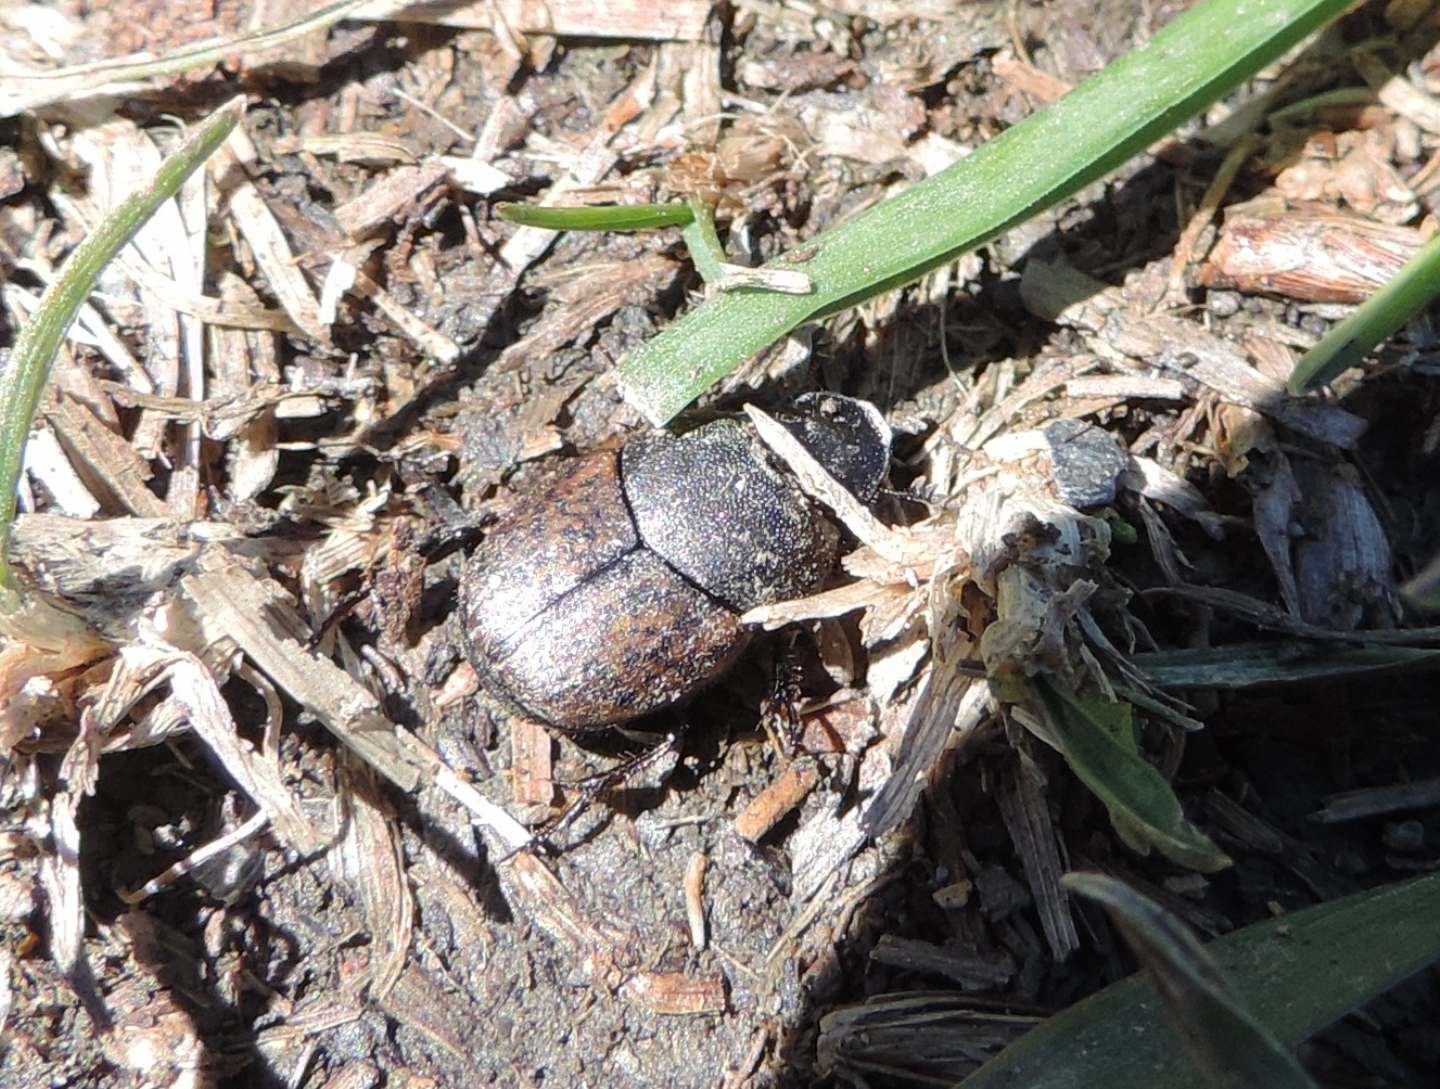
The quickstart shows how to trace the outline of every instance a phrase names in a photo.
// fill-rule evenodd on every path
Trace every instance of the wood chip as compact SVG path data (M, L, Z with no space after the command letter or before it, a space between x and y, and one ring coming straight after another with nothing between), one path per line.
M1308 302L1361 303L1391 279L1425 242L1425 233L1414 228L1393 225L1338 211L1296 208L1274 203L1227 211L1220 235L1199 274L1200 283L1208 287L1275 294Z
M1243 844L1247 848L1269 855L1279 855L1286 847L1286 838L1263 819L1217 789L1212 788L1205 798L1206 814L1213 819L1219 830Z
M426 965L417 960L407 963L392 989L377 1004L389 1016L422 1039L448 1053L454 1064L459 1085L478 1085L487 1080L473 1059L471 1025L474 1015L471 997L436 979Z
M1229 149L1176 243L1167 292L1167 301L1175 305L1182 305L1189 300L1186 293L1185 271L1195 258L1201 237L1207 229L1243 165L1263 144L1255 133L1246 133Z
M307 630L288 595L275 582L252 575L240 563L206 556L199 571L182 579L182 589L198 608L202 622L228 635L274 683L370 764L404 790L413 790L419 781L419 770L401 753L393 724L385 717L375 697L330 660L308 650L296 638Z
M216 326L208 326L209 354L214 391L218 396L241 397L257 386L273 388L281 378L277 343L273 333ZM277 416L272 406L258 408L253 417L238 424L225 450L228 470L227 493L234 501L241 502L259 496L273 481L279 462ZM226 299L250 306L259 306L259 299L252 288L237 276L230 274L221 277L220 288Z
M645 972L634 976L621 987L621 996L651 1013L674 1015L723 1014L727 1006L724 978L718 975L697 977L678 973Z
M165 517L168 507L145 485L151 474L150 467L126 440L100 423L86 407L63 397L56 403L43 409L45 419L55 430L57 439L66 450L73 464L104 486L126 511L144 517Z
M1120 292L1069 268L1030 260L1022 277L1022 299L1039 316L1092 333L1096 350L1121 354L1144 366L1158 369L1162 376L1193 379L1226 401L1256 409L1299 433L1350 451L1355 448L1368 425L1366 420L1339 407L1291 397L1280 382L1264 375L1251 366L1240 349L1193 322L1132 309Z
M1185 384L1178 379L1132 374L1113 375L1089 375L1071 379L1065 383L1065 393L1070 398L1100 398L1113 399L1118 403L1131 399L1138 400L1181 401L1187 397Z
M813 762L802 763L797 761L758 794L734 821L734 828L741 837L755 843L762 838L804 799L819 781L819 770Z
M1371 52L1357 50L1350 60L1369 85L1376 91L1379 101L1432 135L1440 134L1440 100L1416 86L1406 77L1393 73Z
M1359 789L1326 796L1323 810L1311 815L1310 819L1323 824L1332 824L1370 818L1405 811L1418 811L1440 807L1440 779L1428 779L1382 787Z
M318 300L296 262L283 229L246 173L246 165L257 160L257 151L240 128L236 128L207 166L219 185L226 190L229 212L240 233L248 243L267 282L289 317L303 333L321 344L329 344L329 329L320 321Z
M411 309L395 300L393 296L361 270L356 269L354 275L356 293L374 302L378 310L394 323L402 334L408 338L425 356L444 364L454 363L461 356L461 348L455 341L426 323L413 313Z
M113 118L100 125L78 131L71 145L76 155L90 168L91 193L98 214L105 214L151 182L162 162L161 153L149 136L127 118ZM180 316L162 298L141 284L140 295L147 334L145 366L156 393L172 397L181 391L181 375L191 361L198 363L198 328L180 329ZM204 262L188 232L177 200L164 201L136 234L128 249L141 261L173 278L182 287L199 289ZM143 412L131 435L131 446L144 458L157 458L165 446L164 423Z
M1060 879L1066 868L1061 861L1057 845L1057 836L1040 782L1038 769L1028 768L1023 753L1000 781L997 798L1006 829L1019 856L1040 917L1041 925L1055 961L1061 964L1081 946L1071 913L1069 895L1061 886Z
M555 787L552 776L553 740L544 726L527 718L512 717L511 740L512 762L512 794L517 804L525 806L551 804L555 796Z
M369 993L373 1000L383 1000L397 984L405 968L415 915L414 897L406 875L398 825L382 799L370 770L357 765L344 775L342 793L347 812L336 854L348 884L357 889L370 936Z
M352 241L358 241L418 212L427 201L431 200L447 180L449 171L444 164L434 160L417 165L401 167L387 172L369 185L366 189L334 210L336 220Z
M1298 594L1302 618L1316 626L1342 630L1362 627L1391 627L1401 619L1393 577L1393 557L1388 535L1357 471L1346 463L1328 465L1305 458L1294 463L1295 482L1302 499L1298 518L1305 531L1292 543Z
M84 927L80 865L80 837L77 819L81 800L93 791L98 773L98 751L93 734L82 720L80 733L70 747L61 764L59 776L60 789L50 801L49 809L51 848L53 853L43 858L40 867L40 878L46 894L50 946L53 959L75 981L80 980ZM88 970L84 977L89 987L94 987Z
M870 835L880 837L907 820L947 746L973 733L987 715L990 701L989 687L957 667L975 651L974 644L961 626L957 601L955 615L932 628L936 659L917 698L901 723L887 723L886 736L901 738L894 772L866 808L866 828Z
M1038 105L1048 104L1061 98L1073 88L1071 84L1039 69L1033 65L1020 60L1006 49L996 56L992 62L997 76L1015 89L1036 100Z
M53 501L59 513L82 519L93 518L101 512L101 505L87 487L65 455L52 430L43 427L31 434L25 447L24 469L35 481L43 485Z
M192 729L243 792L268 816L282 842L304 856L325 848L330 834L316 823L313 815L305 813L287 786L277 760L256 751L243 739L209 668L195 654L159 642L150 644L132 644L121 649L120 656L134 658L142 669L161 669L168 680L173 698L186 710Z
M842 807L840 796L833 796L828 804L819 806L795 832L789 843L794 866L792 899L798 904L809 904L819 912L828 882L837 877L848 862L867 847L872 837L865 823L866 805ZM872 745L861 757L853 780L860 797L873 797L894 773L890 753L884 745Z
M407 142L384 133L356 131L340 133L315 133L279 136L273 141L273 151L276 156L301 153L323 156L333 156L342 162L388 165L394 163L410 165L418 161L419 153Z
M829 507L852 534L882 557L899 566L905 562L907 551L900 536L882 523L821 465L788 429L752 404L746 404L743 409L762 439L786 464L796 475L807 494Z
M887 933L882 936L870 954L871 960L912 973L943 976L959 984L966 991L984 991L1001 989L1015 976L1018 967L1013 956L1002 948L969 949L938 946L929 942L903 938Z

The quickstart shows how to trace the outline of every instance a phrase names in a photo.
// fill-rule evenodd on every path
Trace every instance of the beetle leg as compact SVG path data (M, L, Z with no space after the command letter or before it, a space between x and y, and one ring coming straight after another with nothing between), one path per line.
M787 763L800 751L803 738L803 726L799 712L801 696L802 665L795 649L795 636L793 632L776 652L772 678L772 691L762 702L760 722L777 753Z
M552 838L572 825L601 795L651 771L669 757L678 753L681 733L677 730L668 733L656 744L615 766L567 785L576 787L576 795L559 813L549 819L532 833L530 844L520 850L542 844L553 848Z
M402 539L397 537L391 548L411 553L426 567L437 562L456 550L473 546L480 531L479 524L474 521L447 520L419 537L413 534ZM314 634L308 642L308 649L314 651L324 644L331 632L374 592L374 579L378 568L372 567L364 572L360 585L343 593L316 626Z

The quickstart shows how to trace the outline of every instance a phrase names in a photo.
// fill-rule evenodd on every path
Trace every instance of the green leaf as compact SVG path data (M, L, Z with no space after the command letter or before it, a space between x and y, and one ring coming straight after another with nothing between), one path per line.
M1120 58L1059 100L992 140L955 165L775 259L768 267L802 270L812 279L814 291L798 297L763 291L731 291L711 299L650 340L619 366L625 396L652 422L662 425L714 382L799 325L915 279L1082 189L1254 74L1348 6L1348 0L1210 0L1175 18L1145 45Z
M1254 1018L1212 957L1179 920L1120 881L1100 874L1069 874L1062 880L1067 888L1102 904L1136 956L1160 998L1162 1015L1211 1086L1241 1088L1251 1086L1273 1089L1315 1089L1315 1085L1290 1052Z
M7 559L16 509L16 491L31 424L54 357L65 334L105 265L128 243L161 204L172 197L191 173L205 162L237 124L244 110L244 97L237 97L215 111L161 166L152 183L116 206L73 252L18 335L8 366L0 374L0 613L19 609L14 576Z
M553 230L609 230L618 231L678 226L696 269L708 284L724 287L728 276L753 270L737 269L727 263L725 251L717 235L713 207L696 197L684 204L609 206L549 206L503 203L496 206L501 218L513 223ZM763 270L754 270L762 274L755 279L764 281Z
M506 222L558 231L624 231L689 225L695 217L690 205L682 203L635 205L569 206L549 206L503 202L496 205L496 211Z
M1410 882L1362 893L1252 925L1221 938L1205 947L1247 1005L1259 1026L1285 1046L1293 1048L1322 1028L1440 957L1440 874L1430 874ZM1160 1017L1159 1001L1148 982L1138 975L1113 985L1053 1017L1002 1052L963 1082L964 1089L1206 1089L1207 1083Z
M1175 862L1202 872L1212 872L1230 865L1230 859L1186 819L1179 800L1168 781L1137 753L1133 740L1122 741L1116 727L1118 708L1102 714L1051 678L1041 674L1030 682L1051 740L1076 775L1107 807L1118 834L1133 848L1144 854L1152 846Z

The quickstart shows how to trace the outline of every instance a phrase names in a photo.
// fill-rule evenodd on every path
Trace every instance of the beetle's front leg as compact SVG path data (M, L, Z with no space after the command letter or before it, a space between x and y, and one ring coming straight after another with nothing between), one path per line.
M575 794L560 811L533 831L530 842L517 850L526 850L541 846L553 850L557 847L553 839L567 829L603 795L636 779L650 778L653 772L668 760L670 764L661 778L667 777L679 755L682 730L675 729L666 733L659 742L612 767L564 785L575 790Z

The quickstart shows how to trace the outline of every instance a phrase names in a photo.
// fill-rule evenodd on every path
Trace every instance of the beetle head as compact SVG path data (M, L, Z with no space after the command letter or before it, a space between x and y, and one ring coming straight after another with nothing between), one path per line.
M793 401L791 411L777 417L830 473L864 504L873 500L887 475L891 452L892 432L879 410L870 402L827 392L802 394Z

